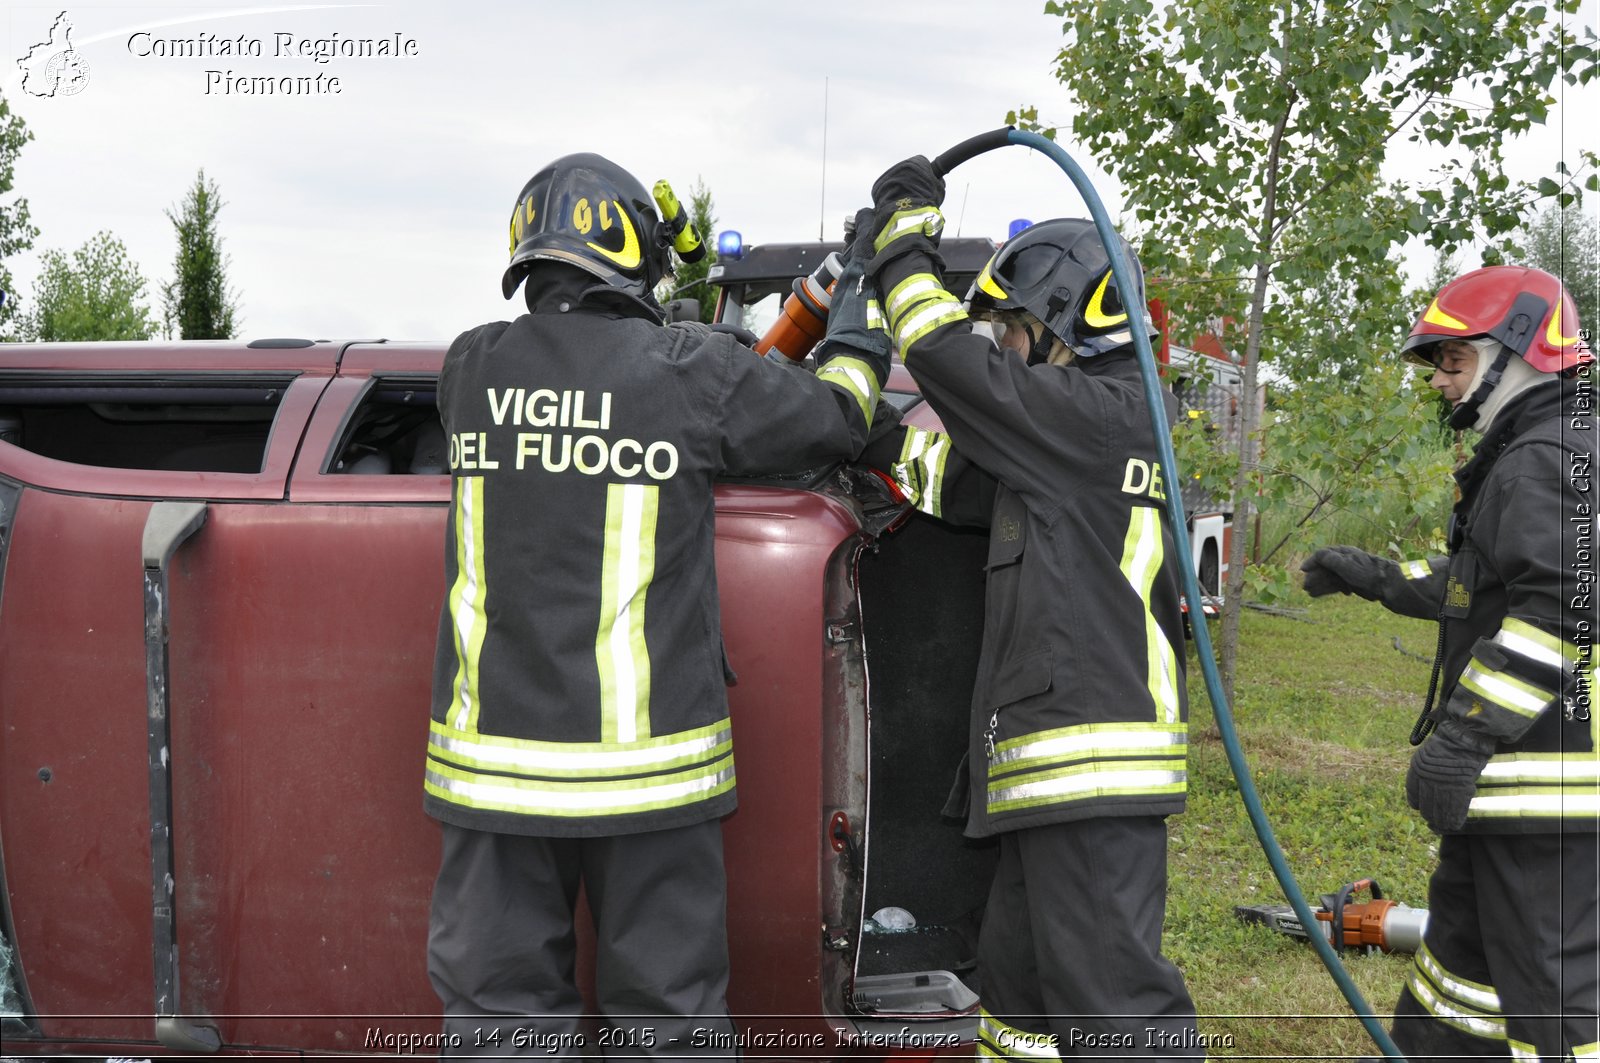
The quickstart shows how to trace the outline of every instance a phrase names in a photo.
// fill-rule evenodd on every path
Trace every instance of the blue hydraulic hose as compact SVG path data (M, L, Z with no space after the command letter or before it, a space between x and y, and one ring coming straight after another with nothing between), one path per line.
M1388 1058L1405 1061L1326 939L1316 931L1317 923L1289 867L1266 817L1239 742L1230 707L1224 694L1202 608L1202 595L1197 582L1180 490L1182 481L1172 444L1159 382L1159 371L1144 329L1131 330L1141 369L1145 396L1152 422L1160 461L1169 470L1167 500L1196 649L1223 744L1247 812L1263 850L1280 885L1326 968L1373 1040ZM1051 158L1071 179L1087 205L1108 254L1119 291L1127 294L1140 289L1100 198L1077 163L1056 143L1035 133L1008 127L967 140L934 160L934 166L941 174L975 155L1009 143L1034 148Z

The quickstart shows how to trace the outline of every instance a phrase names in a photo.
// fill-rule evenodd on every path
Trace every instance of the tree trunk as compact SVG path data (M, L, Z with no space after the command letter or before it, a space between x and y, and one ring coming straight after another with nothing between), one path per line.
M1297 90L1288 75L1289 42L1293 23L1293 3L1285 3L1283 10L1283 46L1279 74L1285 90L1284 105L1272 135L1263 187L1263 206L1258 232L1255 279L1247 327L1246 347L1242 367L1241 421L1238 444L1239 466L1233 487L1233 515L1227 580L1220 642L1223 695L1229 705L1233 705L1246 567L1246 542L1255 518L1254 491L1251 483L1259 462L1258 364L1261 346L1266 291L1271 278L1273 250L1277 235L1277 188L1283 135L1298 99Z

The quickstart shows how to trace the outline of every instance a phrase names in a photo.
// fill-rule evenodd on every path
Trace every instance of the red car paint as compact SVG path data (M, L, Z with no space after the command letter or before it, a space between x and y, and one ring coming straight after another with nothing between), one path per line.
M26 1014L6 1026L6 1054L101 1046L113 1054L159 1054L152 1012L151 860L140 538L153 503L171 498L206 501L205 525L175 552L169 581L172 822L182 1013L217 1030L225 1050L390 1051L405 1037L422 1046L441 1026L425 970L427 907L438 858L438 829L420 808L449 480L445 474L362 476L336 471L335 453L374 382L428 392L444 355L440 345L322 343L284 348L221 343L0 346L0 418L39 387L186 386L253 375L283 383L258 472L115 468L45 456L0 439L0 534L0 838L9 940ZM732 954L731 1007L753 1037L806 1035L813 1047L749 1055L848 1054L852 1036L902 1026L943 1032L891 1048L947 1047L971 1032L970 1008L900 1018L863 1015L850 1001L861 892L849 876L866 822L865 687L855 584L858 551L870 541L860 504L827 482L809 487L727 483L717 490L717 554L740 773L740 809L726 821Z

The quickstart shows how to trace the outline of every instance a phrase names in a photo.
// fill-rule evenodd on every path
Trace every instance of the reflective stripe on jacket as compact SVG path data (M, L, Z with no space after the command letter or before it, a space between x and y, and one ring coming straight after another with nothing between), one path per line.
M748 475L816 467L851 457L860 449L881 383L870 365L843 358L824 379L776 364L700 326L663 326L629 309L602 284L553 282L529 315L468 331L451 345L441 377L438 403L450 445L453 491L425 780L425 807L435 817L475 829L556 836L610 835L675 826L724 815L734 807L736 781L714 557L714 479L721 474Z
M942 288L926 255L912 252L888 266L886 311L909 369L947 431L902 428L870 446L864 458L894 476L919 511L950 523L990 529L983 645L973 697L966 796L967 834L979 836L1041 824L1108 815L1166 815L1183 810L1186 790L1187 710L1178 565L1164 505L1166 488L1135 359L1116 355L1067 366L1033 365L972 331L958 301Z

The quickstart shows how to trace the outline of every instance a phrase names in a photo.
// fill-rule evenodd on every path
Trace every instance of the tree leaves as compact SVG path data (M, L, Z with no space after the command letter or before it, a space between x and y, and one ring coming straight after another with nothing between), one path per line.
M32 307L23 324L28 339L42 341L144 340L152 336L156 324L145 302L145 280L120 240L108 231L101 231L70 255L58 250L48 250L41 256L42 270L35 283Z
M1371 386L1412 387L1391 366L1396 331L1408 326L1416 311L1404 306L1390 252L1415 235L1446 249L1513 231L1539 199L1577 195L1578 187L1546 177L1532 183L1511 181L1503 171L1506 143L1548 115L1556 75L1586 82L1595 75L1594 47L1577 41L1552 12L1570 16L1578 0L1459 0L1447 14L1417 0L1355 0L1322 6L1243 0L1170 0L1159 17L1141 0L1105 0L1091 5L1046 4L1062 20L1065 44L1057 57L1057 75L1077 102L1071 132L1126 189L1129 209L1145 228L1146 272L1174 271L1174 319L1228 303L1248 381L1261 365L1295 368L1275 386L1274 420L1261 438L1269 453L1290 459L1291 476L1272 481L1312 493L1295 501L1269 490L1246 437L1236 461L1235 513L1245 514L1253 498L1314 513L1356 504L1363 476L1393 491L1415 490L1415 482L1383 474L1386 453L1409 455L1404 428L1431 432L1432 408L1419 408L1413 388L1404 403L1381 398ZM1380 176L1390 145L1404 138L1443 148L1432 171L1385 183ZM1228 624L1236 631L1240 583L1232 583L1223 652L1229 657ZM1250 300L1239 278L1258 282ZM1599 188L1591 171L1583 187ZM1031 107L1017 118L1037 121Z

